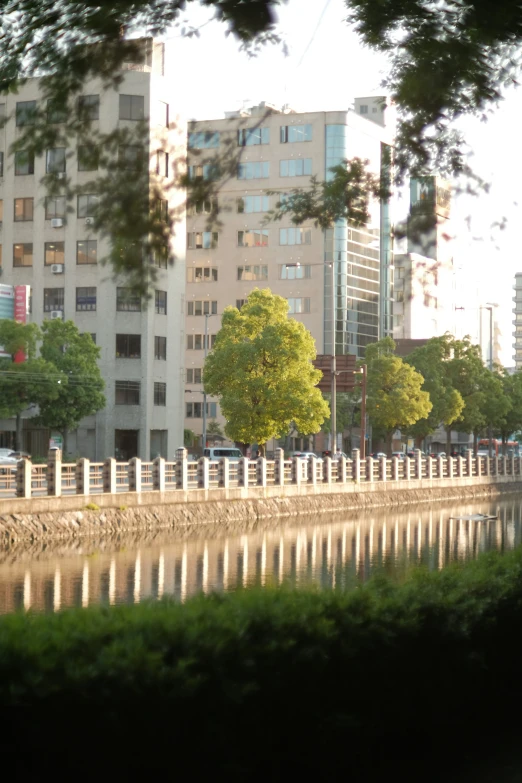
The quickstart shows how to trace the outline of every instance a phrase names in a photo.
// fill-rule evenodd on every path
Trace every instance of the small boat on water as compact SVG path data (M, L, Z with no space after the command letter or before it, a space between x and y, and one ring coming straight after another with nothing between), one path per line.
M462 515L454 517L450 517L450 520L473 521L482 521L495 520L499 518L493 515L477 514L471 515Z

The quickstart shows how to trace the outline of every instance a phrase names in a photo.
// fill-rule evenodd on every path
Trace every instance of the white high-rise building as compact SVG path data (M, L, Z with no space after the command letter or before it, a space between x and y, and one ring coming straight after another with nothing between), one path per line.
M50 170L74 186L90 183L98 174L85 160L79 147L51 149L33 160L29 156L8 154L22 124L42 99L39 78L31 78L17 92L0 97L0 115L10 117L0 134L0 203L3 208L1 258L2 284L31 286L32 294L31 320L39 325L47 318L72 319L81 331L90 333L101 348L100 367L106 386L107 407L82 422L76 433L69 435L69 452L98 460L111 456L127 459L135 455L147 460L159 454L171 458L183 441L182 374L183 295L185 280L185 236L184 219L178 222L170 251L176 262L167 268L166 259L158 260L158 274L151 301L143 303L129 292L125 276L113 281L111 268L98 263L108 254L109 240L95 234L91 217L97 194L86 192L71 203L63 195L49 200L41 179ZM117 88L105 89L96 80L85 84L81 98L94 131L105 134L117 128L135 128L138 121L147 120L151 171L166 183L172 180L168 151L184 154L186 129L173 104L173 88L163 76L164 44L142 39L143 61L127 65ZM36 453L46 450L45 437L39 444L27 420L25 448ZM0 434L5 442L14 428L14 422L4 421L0 423ZM182 195L174 190L165 196L171 206L178 205ZM48 121L59 122L59 115Z

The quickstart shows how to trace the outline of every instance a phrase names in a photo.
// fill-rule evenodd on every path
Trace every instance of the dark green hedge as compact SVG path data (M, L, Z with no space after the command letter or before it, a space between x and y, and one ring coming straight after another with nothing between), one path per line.
M52 758L63 770L112 765L121 773L171 771L173 778L185 766L199 776L207 767L231 779L250 779L254 776L341 775L364 781L379 770L422 764L419 782L450 765L450 758L479 758L507 732L518 729L522 687L522 551L503 555L491 554L463 568L449 568L439 573L416 572L400 587L380 578L353 592L270 589L194 598L182 606L168 601L130 606L66 611L56 615L13 615L0 618L0 699L9 727L0 734L0 749L16 755L22 765ZM433 779L450 780L447 774Z

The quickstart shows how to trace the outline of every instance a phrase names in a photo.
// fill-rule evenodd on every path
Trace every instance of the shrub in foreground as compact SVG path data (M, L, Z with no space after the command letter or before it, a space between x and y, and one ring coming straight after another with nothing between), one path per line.
M55 615L13 615L0 618L0 704L10 709L10 730L0 736L0 748L40 759L51 751L81 748L81 764L112 761L121 770L178 770L187 760L194 772L208 767L241 780L254 774L324 773L369 770L372 765L393 763L390 752L418 764L417 754L430 762L418 780L428 780L439 750L477 753L477 737L500 735L510 714L511 725L518 726L522 611L522 550L506 555L490 554L462 568L452 567L438 573L416 572L400 587L380 578L354 592L277 589L239 591L231 594L196 597L181 605L168 601L120 607L65 611Z

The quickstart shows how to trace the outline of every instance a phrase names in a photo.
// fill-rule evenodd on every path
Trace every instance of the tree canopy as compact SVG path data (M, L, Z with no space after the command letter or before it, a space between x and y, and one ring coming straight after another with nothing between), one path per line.
M314 339L302 323L288 317L288 304L285 298L272 294L269 289L254 289L241 309L227 307L223 313L221 330L217 333L214 347L206 359L204 370L204 385L206 393L219 397L221 409L227 421L225 432L233 440L243 443L258 443L262 452L268 439L285 436L293 425L302 435L317 432L330 411L317 386L322 374L311 364L316 355Z
M393 433L396 429L404 429L413 425L420 419L425 418L430 413L432 406L428 392L422 389L424 378L408 364L394 354L395 344L392 338L388 337L367 346L365 360L367 367L367 411L373 427L385 434L389 456L391 456L391 441Z

